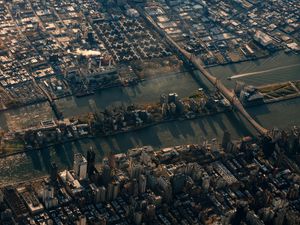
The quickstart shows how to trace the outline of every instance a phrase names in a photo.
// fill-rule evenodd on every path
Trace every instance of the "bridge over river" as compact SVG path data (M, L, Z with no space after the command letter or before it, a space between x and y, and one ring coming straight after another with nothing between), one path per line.
M193 64L208 80L211 84L215 86L231 104L261 135L267 135L268 130L262 126L254 119L250 115L245 109L241 102L239 100L235 93L232 89L228 89L221 81L212 75L209 71L205 69L202 62L199 58L182 48L171 38L164 31L159 28L155 22L145 11L140 8L137 9L143 17L148 21L161 36L164 37L168 44L174 48L177 52L184 60L189 62Z

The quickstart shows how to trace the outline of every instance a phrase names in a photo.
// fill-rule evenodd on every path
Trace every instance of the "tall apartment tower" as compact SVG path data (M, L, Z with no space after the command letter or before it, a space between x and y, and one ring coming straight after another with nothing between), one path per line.
M87 155L87 170L89 175L91 175L94 169L95 163L95 153L92 149L92 148L88 150Z
M224 130L222 142L222 146L225 150L226 152L228 144L231 142L231 134L226 130L225 132Z
M73 169L75 173L75 174L79 180L82 180L87 178L87 161L85 157L82 154L78 153L74 155L74 160Z
M52 163L50 169L50 179L53 185L54 184L55 184L57 180L58 170L57 165L54 163Z

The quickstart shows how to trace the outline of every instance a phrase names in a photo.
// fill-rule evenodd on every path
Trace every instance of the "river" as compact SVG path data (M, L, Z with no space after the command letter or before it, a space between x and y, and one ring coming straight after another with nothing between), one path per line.
M180 121L162 124L144 129L139 131L121 134L111 137L103 138L88 139L64 145L54 149L45 149L39 152L32 152L10 157L4 159L0 159L0 185L10 182L14 182L34 177L45 175L51 162L56 162L60 169L72 167L73 155L76 151L84 154L91 146L96 152L98 161L110 151L116 152L125 152L129 148L145 145L151 145L157 148L175 145L194 143L200 143L204 140L209 140L216 137L220 138L225 130L230 131L233 138L237 139L243 136L252 134L256 132L244 120L234 113L224 113L213 116L189 121ZM119 104L140 103L158 101L160 93L176 92L182 97L190 94L202 85L197 84L188 73L176 74L178 75L169 76L143 82L134 87L116 88L109 89L97 92L95 95L81 98L68 98L57 101L59 107L65 116L70 116L90 111L90 107L91 101L95 103L100 110L111 105ZM275 67L284 67L286 68L269 72L243 77L238 79L254 85L260 85L269 83L300 79L300 66L285 67L288 66L300 63L300 56L293 55L289 56L281 53L271 57L252 62L245 62L237 64L210 68L210 71L219 78L229 87L234 87L234 80L227 80L227 77L239 74L267 70ZM271 104L249 108L248 111L259 123L268 128L276 126L280 128L287 128L294 125L300 125L300 113L298 109L300 104L300 98ZM0 114L0 124L7 119L10 111ZM203 84L211 88L204 79ZM49 117L53 116L45 112ZM14 115L18 112L13 111Z

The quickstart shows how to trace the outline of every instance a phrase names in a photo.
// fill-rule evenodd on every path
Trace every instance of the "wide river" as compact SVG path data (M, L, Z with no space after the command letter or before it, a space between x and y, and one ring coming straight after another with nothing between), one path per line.
M54 149L45 149L39 152L32 152L0 159L0 185L11 182L15 182L40 176L47 174L48 169L51 162L56 162L60 169L72 167L73 153L79 152L85 154L91 146L96 152L98 161L109 152L125 152L130 148L137 146L151 145L157 148L182 144L197 143L214 138L221 138L224 130L230 131L233 138L237 139L243 136L256 133L247 122L234 113L225 113L194 120L165 123L138 131L116 135L112 137L104 138L87 139L70 144L66 144ZM113 88L97 92L95 95L81 98L67 98L57 101L58 106L66 117L91 111L94 104L100 109L113 105L120 104L141 103L158 101L161 93L177 92L182 97L187 96L200 87L213 88L203 79L203 85L197 83L187 72L145 81L134 87ZM274 56L256 61L215 67L208 70L223 81L226 86L234 87L235 79L230 80L226 78L238 75L240 80L253 85L259 85L277 82L300 79L300 56L280 53ZM260 123L267 128L277 127L286 128L296 125L300 125L300 98L267 105L248 108L249 113ZM38 121L40 119L51 118L53 115L46 104L40 104L35 106L25 107L21 109L8 111L0 113L0 126L8 129L13 118L23 124L32 124L34 119Z

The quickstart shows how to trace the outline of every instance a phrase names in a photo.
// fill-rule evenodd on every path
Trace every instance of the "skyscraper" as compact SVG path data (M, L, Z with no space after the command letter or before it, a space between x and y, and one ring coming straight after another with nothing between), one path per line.
M113 154L111 153L113 152L110 152L108 158L108 162L111 169L115 169L116 165L115 159L115 155Z
M79 180L82 180L87 178L87 161L85 157L82 154L78 153L74 155L74 160L73 169L75 173L75 174Z
M225 129L223 136L222 142L222 146L225 151L227 150L227 147L231 140L231 134L226 130Z
M103 166L102 177L102 182L105 186L106 185L110 182L111 178L111 169L109 165L105 165Z
M95 153L92 148L90 148L87 153L87 169L88 175L91 175L94 169L95 161Z
M58 169L56 164L54 163L51 164L50 173L50 177L51 183L55 183L57 179Z
M140 193L144 193L146 190L146 185L147 181L145 176L144 175L140 175L139 178L139 191Z

